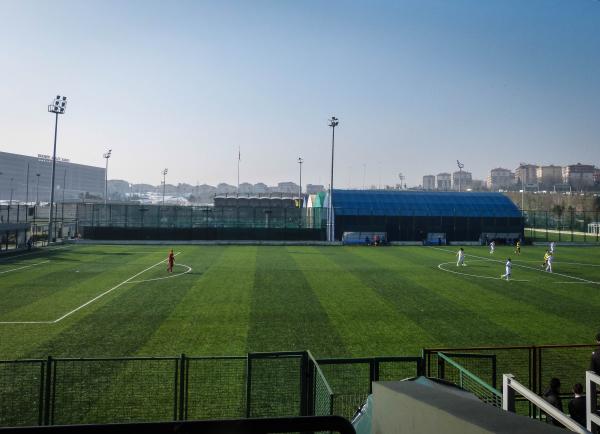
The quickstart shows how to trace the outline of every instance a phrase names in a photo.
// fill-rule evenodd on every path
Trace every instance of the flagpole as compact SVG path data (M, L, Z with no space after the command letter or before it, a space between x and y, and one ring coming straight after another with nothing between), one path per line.
M237 193L239 197L240 176L240 166L241 154L241 150L242 149L238 148L238 156L237 175Z

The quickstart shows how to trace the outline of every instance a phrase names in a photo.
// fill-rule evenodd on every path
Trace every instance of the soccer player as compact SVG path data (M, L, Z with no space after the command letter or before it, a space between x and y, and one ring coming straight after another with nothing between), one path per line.
M549 248L550 253L552 253L553 255L555 248L555 243L553 240L550 244L550 250Z
M550 255L549 249L548 251L547 249L544 255L544 260L542 265L540 266L543 268L545 268L547 265L548 259Z
M175 255L174 257L173 249L171 249L168 256L168 266L167 271L172 273L175 260Z
M489 245L490 249L490 252L488 253L493 254L495 251L495 242L496 241L492 240Z
M546 266L545 271L548 272L552 273L552 269L553 255L550 251L548 254L548 258L546 260Z
M505 267L505 274L501 275L500 277L501 279L504 278L508 281L511 275L512 265L511 258L509 257L506 262Z
M516 255L520 255L521 251L521 244L520 240L517 240L515 248L515 253Z
M458 258L457 263L457 267L463 265L461 266L466 266L465 262L464 264L465 253L463 248L461 247L458 251L456 255Z

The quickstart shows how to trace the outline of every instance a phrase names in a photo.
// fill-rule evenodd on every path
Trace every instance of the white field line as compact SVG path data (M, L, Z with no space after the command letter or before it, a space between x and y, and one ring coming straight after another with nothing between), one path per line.
M10 255L4 258L0 258L0 262L6 261L14 258L31 255L34 254L39 254L43 253L47 251L51 251L70 248L68 247L70 246L61 246L57 247L49 247L43 248L40 250L36 249L36 250L19 254Z
M20 270L32 267L50 262L51 261L47 260L41 262L28 265L0 272L0 274L4 274Z
M66 318L74 313L96 301L106 295L122 286L147 271L167 261L165 258L157 263L139 272L120 283L95 297L85 303L56 319L51 321L0 321L0 324L55 324ZM178 252L174 255L176 256L182 252Z
M453 262L446 262L438 264L438 267L440 270L456 274L479 278L485 279L498 280L504 280L504 279L500 277L484 276L456 271L455 271L442 267L442 265L452 264L456 264ZM509 281L525 282L529 282L529 280L517 279L512 279L512 277ZM479 261L483 261L481 260L473 260L469 262Z
M556 260L552 262L555 264L576 265L580 266L591 267L600 267L600 264L581 263L577 262L559 261ZM541 263L540 262L539 260L524 260L518 259L519 263L520 262Z
M567 275L567 274L558 273L552 272L554 273L547 273L555 276L559 276L580 281L584 283L596 284L600 284L600 282L596 282L574 276ZM470 254L466 254L465 256L469 256L471 257L504 264L504 260L498 260ZM545 273L545 271L539 268L529 266L520 264L513 262L513 266L519 267ZM456 253L452 250L433 247L430 248L446 252L455 254Z
M187 268L187 270L181 273L173 274L171 274L167 276L149 279L141 280L133 280L126 283L141 283L155 281L167 279L181 276L188 273L192 271L192 267L189 266L184 264L175 264L173 265Z

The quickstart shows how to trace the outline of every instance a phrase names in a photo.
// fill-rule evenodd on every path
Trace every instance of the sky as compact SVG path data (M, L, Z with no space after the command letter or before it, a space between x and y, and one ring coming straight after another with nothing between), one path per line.
M52 154L54 118L46 109L56 94L68 96L67 113L59 117L57 155L78 163L104 166L103 153L112 148L108 178L159 185L163 168L168 168L167 183L236 184L239 149L241 183L299 181L298 156L303 157L302 182L329 185L331 158L331 115L340 119L335 132L335 187L351 188L398 183L401 172L409 185L421 184L423 175L455 170L458 158L476 179L484 179L494 167L515 168L521 161L542 164L600 163L600 0L524 0L266 1L54 1L0 0L0 99L0 149L30 155Z

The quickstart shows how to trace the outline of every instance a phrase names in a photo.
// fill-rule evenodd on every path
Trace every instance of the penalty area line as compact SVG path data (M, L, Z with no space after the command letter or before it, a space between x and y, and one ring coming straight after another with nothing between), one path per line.
M165 258L157 263L141 271L130 277L113 287L107 290L83 304L76 308L70 311L58 318L54 320L48 321L0 321L0 324L55 324L82 309L101 298L122 286L128 283L145 272L167 261ZM173 256L177 256L180 252L178 252Z
M8 270L0 272L0 274L4 274L20 270L26 269L32 267L50 262L51 261L47 260L41 262L24 266Z
M497 277L487 276L483 276L475 274L466 273L452 270L442 267L442 265L453 264L455 263L453 262L444 262L446 263L441 263L437 265L440 270L455 274L461 275L478 278L484 279L497 280L504 280L503 278ZM523 282L529 282L529 280L519 279L512 279L512 278L508 281Z
M595 282L587 279L582 278L561 273L557 273L553 272L551 273L547 273L542 269L521 264L514 262L512 264L513 266L540 272L551 275L558 276L579 281L582 283L595 284L599 284L599 282ZM499 263L504 263L504 261L470 254L466 254L465 256L469 256L471 257L489 261ZM449 253L456 253L452 250L433 247L431 248Z

